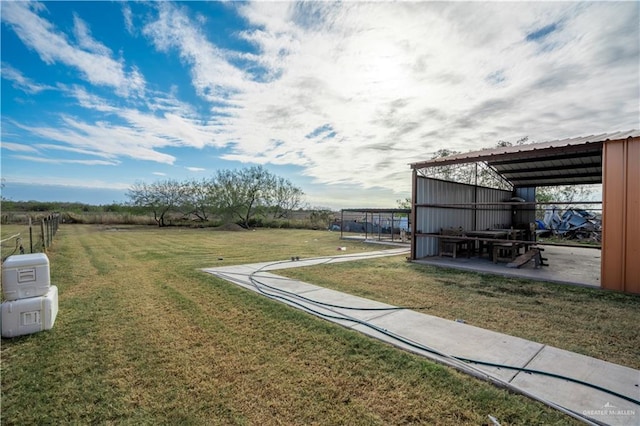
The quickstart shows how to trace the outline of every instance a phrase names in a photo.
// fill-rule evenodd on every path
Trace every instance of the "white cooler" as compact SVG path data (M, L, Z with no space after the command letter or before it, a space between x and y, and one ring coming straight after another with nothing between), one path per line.
M2 265L2 283L3 293L5 300L15 300L45 295L48 293L50 286L50 270L48 257L43 253L34 253L30 254L14 255L8 257Z
M44 330L48 330L53 327L58 311L58 290L56 286L50 286L46 295L11 301L6 301L1 304L1 335L6 338L35 333Z

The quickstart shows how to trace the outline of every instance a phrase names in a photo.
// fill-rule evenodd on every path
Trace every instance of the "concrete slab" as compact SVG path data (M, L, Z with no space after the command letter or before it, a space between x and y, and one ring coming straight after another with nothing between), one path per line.
M530 393L555 402L563 406L600 422L612 425L640 425L640 407L627 400L612 395L596 389L592 389L587 392L576 392L576 384L567 380L520 372L510 383ZM640 399L640 371L553 347L545 346L525 368L539 370L568 377L595 385L635 399Z
M307 293L325 289L323 287L299 281L267 272L259 271L253 277L256 284L261 284L269 286L285 292L290 292L296 294L303 295Z
M249 264L203 268L203 271L212 273L217 272L235 272L233 273L243 272L250 274L256 271L269 271L283 269L295 268L307 266L314 266L322 264L347 262L351 261L406 254L410 253L409 249L403 247L401 248L360 253L338 254L334 256L330 256L311 258L301 258L297 261L289 259L269 262L264 262Z
M263 263L247 264L243 265L229 266L213 267L202 269L206 272L210 272L211 273L216 272L225 273L225 272L237 274L243 274L250 275L256 271L261 269L272 264L274 262L265 262Z
M549 266L535 269L532 262L520 268L508 268L504 262L495 264L485 257L457 258L433 256L414 261L417 263L463 270L511 277L515 277L574 285L579 285L591 287L600 287L601 253L599 249L575 247L544 246L543 257L547 257Z
M259 272L251 277L243 274L237 275L217 272L213 274L226 279L227 277L235 279L239 285L269 297L273 297L282 302L316 315L338 322L346 327L350 327L359 322L368 321L397 310L395 306L351 295L346 299L344 293L328 289L311 284L290 279L265 272ZM337 317L343 318L340 321Z
M275 262L270 265L266 266L261 270L269 271L274 270L294 268L308 266L314 266L322 264L350 262L348 261L363 260L396 255L409 254L410 250L405 247L401 248L377 251L360 253L340 254L333 256L313 258L302 258L296 261L285 261Z
M367 236L363 235L365 234L357 235L343 234L341 240L349 241L348 240L363 242L370 244L374 244L390 246L403 247L410 247L410 240L408 239L403 242L400 236L396 235L393 240L389 237L381 237L369 235Z
M496 332L406 309L378 311L345 309L348 307L371 308L392 308L390 305L279 276L265 271L294 267L349 261L405 253L406 248L379 252L292 261L271 262L203 269L207 272L246 288L310 313L394 345L497 383L507 384L527 395L549 404L601 423L615 425L640 425L640 405L628 400L640 401L640 371ZM566 378L591 383L624 396L626 399L571 381ZM547 375L522 372L507 366L540 371L565 377L557 378ZM481 361L497 365L491 366L464 362L460 359Z
M375 326L386 331L408 339L417 345L407 345L381 333L371 333L370 328L364 325L355 325L354 329L370 335L376 334L377 338L418 353L427 352L420 349L420 346L425 346L444 354L452 354L459 358L466 358L480 360L492 363L523 367L542 349L544 345L465 324L413 311L403 310L386 316L373 319L369 322ZM516 375L517 371L478 365L472 365L477 369L485 372L505 381L509 381ZM431 357L430 353L422 354ZM441 360L446 357L438 356Z

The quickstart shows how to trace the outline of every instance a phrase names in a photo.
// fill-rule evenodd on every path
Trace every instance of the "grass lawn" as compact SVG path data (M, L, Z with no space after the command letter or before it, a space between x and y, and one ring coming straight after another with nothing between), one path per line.
M270 300L200 271L202 267L335 254L337 246L347 246L347 253L377 250L381 247L341 241L338 234L325 231L270 230L223 232L202 229L112 228L82 225L63 225L50 252L52 282L60 288L59 315L52 331L1 341L2 424L111 423L146 424L334 424L365 425L388 424L471 425L488 424L490 414L504 424L578 424L574 420L525 397L515 395L429 361ZM539 297L544 307L554 295L552 287L541 286L550 292L535 298L524 290L531 283L482 281L478 277L429 269L394 258L286 271L301 274L314 283L333 286L345 277L342 289L390 303L413 304L430 299L423 287L442 286L460 299L477 296L483 285L500 297L484 296L497 307L502 296L520 300L528 323L536 323L538 314L527 306ZM624 296L567 291L563 306L598 298L604 305L637 312L638 300ZM473 317L451 296L449 308L434 294L428 312L450 318L459 316L479 326L475 318L492 315L490 307L475 306L482 312ZM586 342L594 332L593 347L609 345L596 337L600 327L594 317L594 326L581 334ZM509 321L496 309L494 321L501 324ZM638 360L637 352L627 347L627 358ZM562 326L574 319L567 317Z

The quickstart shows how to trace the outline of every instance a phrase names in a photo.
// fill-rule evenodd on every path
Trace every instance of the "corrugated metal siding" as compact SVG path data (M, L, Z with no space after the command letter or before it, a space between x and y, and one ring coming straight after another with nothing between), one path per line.
M511 225L511 210L509 206L478 206L475 210L472 203L495 202L501 202L511 197L511 192L497 189L485 188L421 177L417 177L415 200L415 204L457 204L461 207L416 207L416 220L415 229L417 233L438 233L442 228L457 227L462 227L467 230L492 228L496 225ZM415 258L437 255L438 251L437 239L424 236L416 239Z
M514 220L514 224L522 224L535 222L535 206L530 205L519 208L517 206L515 210ZM523 187L521 188L515 188L515 196L523 199L527 202L536 202L536 187Z
M473 187L453 182L427 178L420 178L418 181L417 196L417 203L422 204L444 204L467 203L473 202Z
M417 197L416 204L468 204L473 202L473 188L469 186L456 183L426 178L418 178ZM441 228L462 226L467 228L473 225L471 216L469 210L454 208L418 207L417 213L418 213L416 228L419 232L438 232Z
M640 294L640 225L640 136L629 140L609 142L604 144L603 185L603 224L602 247L601 286L606 289L622 291Z
M476 224L475 229L480 230L491 228L497 228L508 227L512 225L511 208L509 205L505 206L492 205L490 206L478 206L476 217ZM502 202L511 198L511 192L502 190L485 188L478 188L478 202L484 203L489 202L494 203Z

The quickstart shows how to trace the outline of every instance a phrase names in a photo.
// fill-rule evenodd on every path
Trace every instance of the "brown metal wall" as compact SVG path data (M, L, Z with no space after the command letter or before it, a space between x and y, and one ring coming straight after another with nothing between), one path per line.
M603 220L601 283L602 288L640 294L640 136L623 140L609 141L605 142L603 148Z

